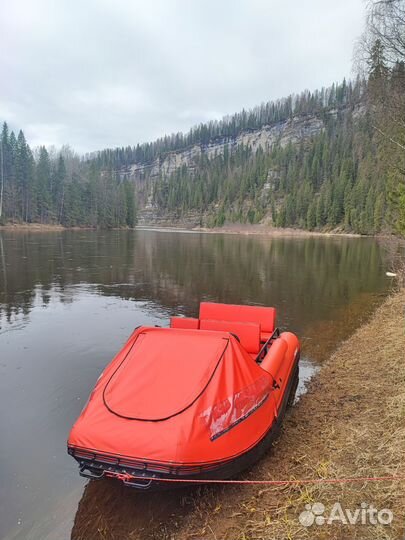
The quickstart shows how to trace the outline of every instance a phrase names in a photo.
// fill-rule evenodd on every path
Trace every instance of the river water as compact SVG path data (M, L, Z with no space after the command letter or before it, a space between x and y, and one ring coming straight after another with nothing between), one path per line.
M0 238L0 538L29 540L116 538L113 533L101 532L98 524L93 524L96 490L79 477L76 464L66 453L66 440L70 427L80 412L98 376L135 327L142 324L166 325L170 316L178 313L196 317L200 300L276 306L278 313L278 326L297 333L302 342L302 392L306 380L343 340L370 315L389 290L390 282L385 273L388 267L387 255L379 243L370 238L244 236L138 230L105 232L77 231L44 232L2 231ZM171 499L143 499L150 520ZM120 489L120 508L131 506L133 495ZM100 503L97 519L107 518ZM103 484L104 493L118 488Z

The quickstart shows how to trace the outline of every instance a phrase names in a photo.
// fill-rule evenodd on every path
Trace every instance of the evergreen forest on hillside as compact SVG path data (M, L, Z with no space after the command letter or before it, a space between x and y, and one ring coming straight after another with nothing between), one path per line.
M307 91L192 128L188 133L166 136L154 142L100 151L79 157L67 146L58 151L41 147L32 151L21 130L16 136L4 122L0 138L1 161L0 223L19 222L107 228L134 226L147 200L156 213L175 221L192 214L198 225L221 226L227 222L271 224L280 227L296 227L313 230L336 230L366 234L385 232L405 233L405 48L403 34L405 23L405 0L369 2L365 32L356 48L363 76L311 92ZM324 127L312 136L253 150L248 144L234 144L237 136L270 126L276 126L297 119L318 119ZM152 165L157 169L169 153L185 151L196 146L202 149L201 155L193 158L192 166L182 166L169 175L151 173ZM130 167L142 169L142 175L134 181ZM206 153L208 147L215 152Z
M226 148L224 154L212 159L201 156L192 172L184 166L167 179L163 177L154 187L154 201L157 207L181 214L191 210L208 214L208 225L220 226L227 222L258 223L267 217L278 227L297 227L309 229L340 228L358 233L377 233L387 226L386 211L386 190L383 172L376 156L377 144L369 113L365 112L355 119L351 108L346 108L325 119L325 129L317 135L298 144L290 143L283 147L277 144L269 153L259 149L253 153L250 147L239 145L233 154Z

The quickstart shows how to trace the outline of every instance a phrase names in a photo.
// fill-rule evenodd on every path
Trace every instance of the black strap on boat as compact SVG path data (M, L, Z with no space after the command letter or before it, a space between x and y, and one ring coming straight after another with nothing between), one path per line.
M263 345L256 358L256 363L260 364L261 362L264 358L268 351L269 346L270 346L272 341L273 341L280 336L280 331L278 327L273 331L273 333L272 334Z
M231 336L232 335L240 344L240 340L239 336L232 332L229 332Z

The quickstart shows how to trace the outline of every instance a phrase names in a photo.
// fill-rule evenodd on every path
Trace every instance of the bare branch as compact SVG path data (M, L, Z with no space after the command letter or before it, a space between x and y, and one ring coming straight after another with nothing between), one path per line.
M405 150L405 146L400 143L392 138L381 130L381 129L376 126L371 126L387 139L391 142L396 145L400 148L404 150Z

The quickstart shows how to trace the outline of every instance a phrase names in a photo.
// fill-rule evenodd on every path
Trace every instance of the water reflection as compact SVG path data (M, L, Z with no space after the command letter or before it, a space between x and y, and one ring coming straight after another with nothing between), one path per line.
M371 311L385 293L389 283L385 275L384 251L372 239L316 238L275 238L150 232L146 231L76 232L65 231L52 233L0 232L0 427L7 436L0 438L0 538L62 538L71 528L84 483L78 476L76 466L66 453L65 442L70 426L79 413L98 375L136 325L143 324L166 324L170 314L196 315L200 300L207 299L228 302L273 305L278 308L279 324L298 333L303 343L303 352L309 364L322 361ZM75 522L73 538L91 538L90 532L110 521L108 512L113 507L126 528L125 532L137 539L138 532L131 532L130 527L142 529L138 517L144 515L157 523L169 513L184 512L193 505L193 492L160 499L158 503L122 491L121 487L102 482L87 485ZM136 505L133 521L121 511ZM120 538L111 531L100 538Z
M91 284L98 293L128 299L152 301L165 312L170 313L181 311L186 314L196 314L201 298L238 303L255 303L279 306L282 324L302 324L302 320L309 322L331 316L331 308L347 304L360 292L376 292L385 290L386 281L382 268L381 247L372 239L318 238L288 238L242 237L219 235L160 233L145 231L115 231L103 233L67 231L43 234L13 233L3 234L1 256L0 314L9 322L18 313L29 314L39 293L44 306L48 303L52 294L58 294L61 302L74 301L75 291L71 286L77 284Z

